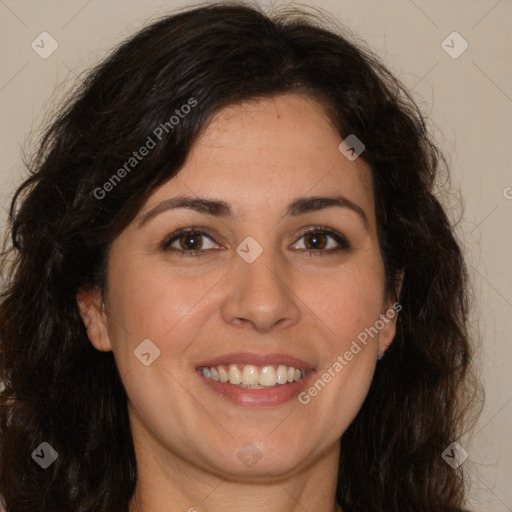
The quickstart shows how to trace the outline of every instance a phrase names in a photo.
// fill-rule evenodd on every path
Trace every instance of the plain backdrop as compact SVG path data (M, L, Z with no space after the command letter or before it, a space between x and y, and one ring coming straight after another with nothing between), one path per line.
M512 0L308 0L308 5L322 8L366 41L410 90L429 120L430 128L451 166L452 187L445 199L450 200L450 213L465 251L474 287L474 329L481 339L481 380L486 392L485 406L472 435L458 441L470 455L464 464L471 478L470 508L475 511L498 512L512 511L512 446L509 440L512 429L512 347L510 335L512 324L511 220L512 216L511 128L512 120ZM28 134L36 143L46 114L75 82L80 74L99 61L114 46L151 20L170 12L175 8L198 3L193 1L121 0L0 0L0 105L2 121L0 135L0 224L5 231L7 209L15 188L26 174L21 157L21 148L30 149ZM40 55L51 50L51 44L59 46L47 59ZM459 193L464 198L464 210L456 205ZM273 5L295 4L276 0Z

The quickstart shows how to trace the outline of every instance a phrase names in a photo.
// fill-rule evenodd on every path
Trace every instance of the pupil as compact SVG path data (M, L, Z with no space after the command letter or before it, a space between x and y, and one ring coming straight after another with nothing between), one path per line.
M306 240L309 240L313 242L311 243L306 243L309 249L310 248L316 248L316 249L325 247L325 235L320 233L315 233L317 234L309 234Z
M181 237L182 245L186 248L192 249L196 249L201 245L200 241L200 237L197 236L193 234L187 234Z

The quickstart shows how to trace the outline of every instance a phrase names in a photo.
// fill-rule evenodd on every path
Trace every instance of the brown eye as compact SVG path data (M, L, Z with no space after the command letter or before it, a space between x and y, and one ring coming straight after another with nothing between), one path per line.
M186 250L197 250L201 249L203 244L202 239L203 235L191 234L184 234L179 239L180 244L180 248Z
M308 233L304 236L305 240L305 245L307 249L313 249L324 250L327 244L327 236L323 233L316 233Z
M304 232L298 242L292 248L304 250L310 255L324 255L335 254L341 251L347 251L350 249L350 245L347 239L342 234L327 228L315 226L308 231Z
M186 229L181 229L165 238L161 245L162 250L177 253L183 256L198 256L203 255L209 252L208 249L216 249L220 248L208 233L197 229L185 228Z

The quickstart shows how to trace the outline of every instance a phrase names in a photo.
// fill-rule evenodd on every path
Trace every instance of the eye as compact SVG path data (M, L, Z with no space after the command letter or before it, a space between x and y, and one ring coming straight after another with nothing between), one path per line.
M292 246L295 249L307 250L310 256L316 255L331 255L340 251L346 251L350 249L350 245L347 239L341 234L333 230L319 226L313 226L303 233L302 234L298 242Z
M213 249L217 249L221 247L214 242L212 236L202 228L189 227L181 229L173 233L164 239L161 245L163 251L171 251L179 253L182 256L200 256L202 252Z
M213 236L205 228L193 227L188 227L179 230L166 237L161 244L162 250L176 253L185 257L195 257L204 255L208 250L223 248L213 240ZM316 255L320 256L327 255L332 255L341 251L349 251L350 245L346 238L341 234L331 229L320 226L313 226L301 234L299 241L291 247L295 250L305 250L311 256Z

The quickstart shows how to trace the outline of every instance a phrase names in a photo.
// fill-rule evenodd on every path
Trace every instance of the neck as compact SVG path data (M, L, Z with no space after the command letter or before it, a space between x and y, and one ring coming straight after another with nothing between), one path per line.
M248 510L255 512L300 512L309 511L342 512L336 503L335 497L339 451L338 443L330 450L299 471L291 472L285 475L274 475L264 470L250 479L242 479L233 472L219 474L213 469L201 468L178 457L160 445L148 450L148 446L156 442L150 437L142 439L140 434L133 437L137 463L137 483L130 512L201 512L205 510L212 512L244 512Z

